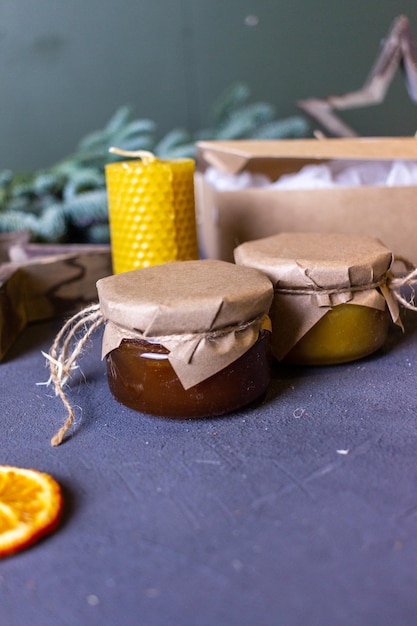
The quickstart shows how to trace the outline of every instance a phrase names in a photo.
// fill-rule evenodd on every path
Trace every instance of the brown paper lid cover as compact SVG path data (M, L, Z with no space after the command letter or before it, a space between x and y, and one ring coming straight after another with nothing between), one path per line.
M271 279L276 286L290 288L335 289L372 284L382 278L390 268L392 261L392 253L379 240L372 237L333 233L281 233L262 239L241 244L235 251L236 262L260 269Z
M236 360L254 344L258 337L263 319L268 312L273 298L273 287L271 281L261 272L255 269L215 260L177 261L107 277L98 281L97 286L101 311L107 323L103 339L103 356L119 345L122 340L139 337L160 343L170 351L169 360L185 388L192 386L219 371Z
M208 331L222 328L229 325L242 323L267 312L270 304L272 289L271 281L258 270L215 260L197 260L174 262L145 268L107 277L98 281L97 286L101 310L105 318L128 329L136 330L148 336Z

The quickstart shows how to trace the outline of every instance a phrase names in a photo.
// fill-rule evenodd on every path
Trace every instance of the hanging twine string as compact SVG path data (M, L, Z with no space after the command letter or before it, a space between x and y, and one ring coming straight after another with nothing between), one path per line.
M86 308L76 314L67 321L58 333L51 347L49 354L43 353L49 363L50 373L50 378L46 385L53 384L56 395L60 397L67 411L67 417L65 422L51 440L53 446L59 445L74 421L74 411L63 389L73 371L78 367L76 361L90 337L104 322L98 303ZM84 332L74 345L74 341L78 336L81 328Z
M391 292L399 303L408 310L417 311L417 306L415 303L415 287L417 284L417 268L409 261L403 257L397 256L395 258L395 262L401 262L409 272L403 276L396 276L390 275L388 278L387 285ZM410 288L412 292L408 299L403 296L401 290L405 287Z

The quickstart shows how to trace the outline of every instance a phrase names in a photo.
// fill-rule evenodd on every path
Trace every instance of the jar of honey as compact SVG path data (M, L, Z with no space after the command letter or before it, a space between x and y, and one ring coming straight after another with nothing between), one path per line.
M109 387L115 398L124 405L144 413L177 418L211 417L234 411L261 398L267 389L270 379L270 333L265 324L273 296L273 288L270 280L262 273L255 269L215 260L198 260L167 263L122 273L99 280L97 286L101 311L105 319L105 329L103 339L103 355L106 359Z
M347 362L365 357L377 350L385 343L390 315L399 324L398 304L386 286L394 256L380 241L371 237L328 233L281 233L262 239L245 243L235 249L235 263L256 268L264 272L274 284L274 298L270 313L272 326L272 353L278 360L301 365L326 365Z

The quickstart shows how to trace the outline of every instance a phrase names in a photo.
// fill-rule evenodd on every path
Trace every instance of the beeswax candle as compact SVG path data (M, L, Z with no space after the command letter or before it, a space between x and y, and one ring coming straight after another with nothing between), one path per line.
M194 183L194 161L190 159L183 159L164 161L158 159L151 153L142 151L130 152L112 148L111 152L127 156L137 157L132 160L112 163L106 166L106 180L108 199L113 268L114 273L118 273L177 260L190 260L198 258L198 251L195 212Z

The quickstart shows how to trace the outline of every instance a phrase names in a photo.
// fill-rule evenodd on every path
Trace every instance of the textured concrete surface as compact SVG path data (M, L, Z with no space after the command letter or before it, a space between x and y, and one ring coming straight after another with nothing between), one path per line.
M0 563L0 623L9 626L143 625L148 626L324 626L415 625L417 617L417 419L416 414L417 318L406 314L406 335L393 327L384 350L363 361L335 367L300 369L275 368L269 393L261 405L223 418L191 421L172 421L142 415L117 404L109 393L97 335L90 350L81 361L83 376L75 375L70 390L71 400L79 407L76 426L63 446L53 449L48 442L65 415L60 402L47 388L35 384L49 377L40 349L48 349L58 322L28 326L0 368L1 415L1 463L34 467L50 473L62 484L67 505L61 529L32 548Z

